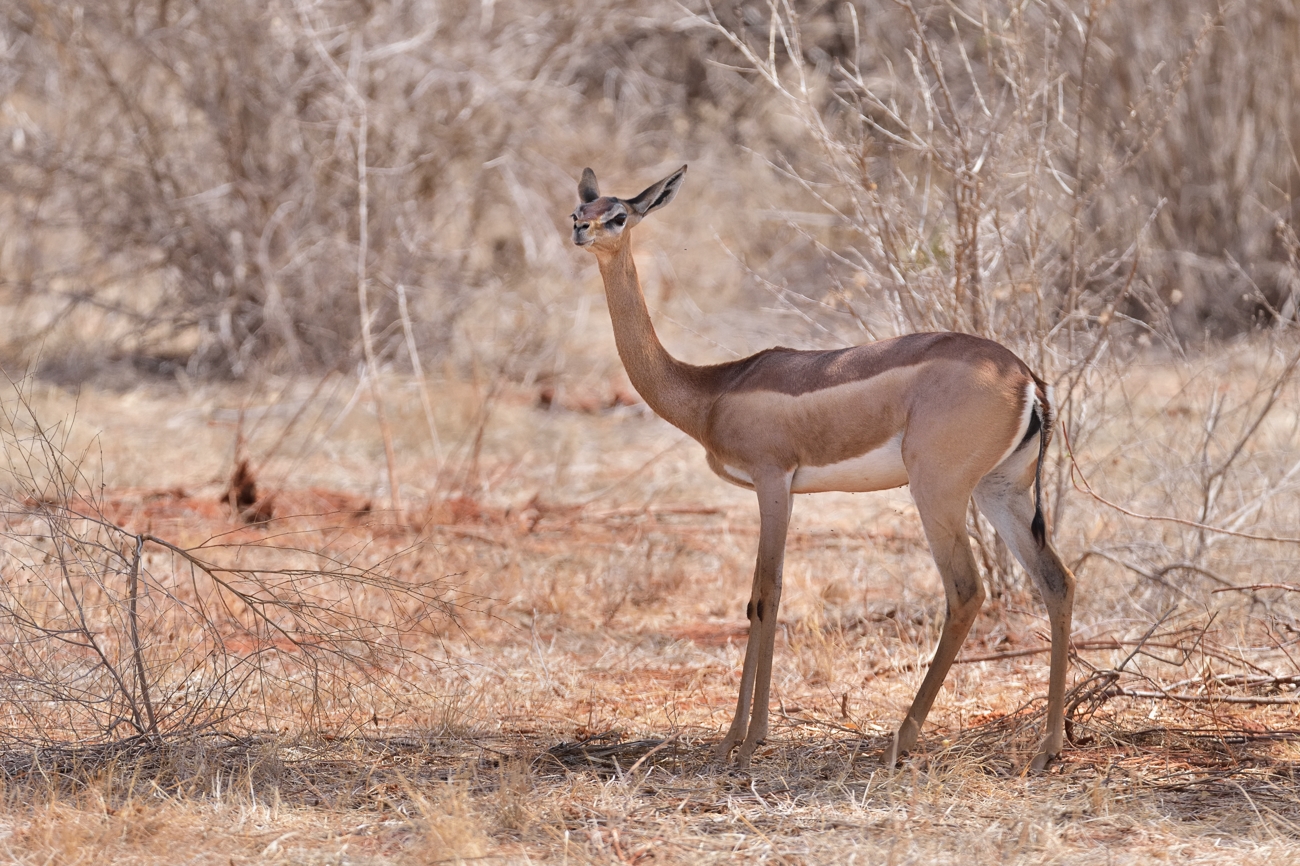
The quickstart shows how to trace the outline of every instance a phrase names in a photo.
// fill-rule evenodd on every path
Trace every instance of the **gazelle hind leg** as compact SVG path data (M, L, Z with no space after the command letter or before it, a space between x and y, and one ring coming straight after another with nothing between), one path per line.
M1075 583L1075 577L1062 562L1049 540L1040 546L1031 529L1035 508L1031 492L1007 476L994 473L985 479L976 487L975 500L978 508L990 522L1037 585L1047 611L1051 635L1050 669L1045 736L1029 768L1040 771L1059 754L1064 744L1064 698L1068 665L1068 653Z
M969 488L954 490L927 486L922 479L913 478L912 491L933 556L943 581L947 605L947 614L930 667L885 757L885 766L893 768L901 755L913 747L944 680L982 606L985 594L971 550L966 524L966 511L970 496Z

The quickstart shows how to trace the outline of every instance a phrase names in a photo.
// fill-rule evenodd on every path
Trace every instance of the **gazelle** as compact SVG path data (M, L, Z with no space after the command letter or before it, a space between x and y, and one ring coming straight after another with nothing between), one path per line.
M794 493L873 491L909 485L946 593L947 615L932 663L884 758L890 768L912 747L943 682L986 596L970 548L966 517L971 497L1037 584L1048 611L1051 634L1050 673L1045 736L1030 766L1041 770L1063 748L1065 687L1075 579L1049 543L1041 505L1041 462L1053 428L1053 412L1047 388L1014 353L996 342L960 333L919 333L840 350L810 351L773 348L740 360L698 367L674 359L657 340L631 253L631 228L675 197L686 171L685 166L631 198L600 197L594 172L585 168L578 189L581 202L572 215L574 243L596 255L606 292L618 353L636 390L656 413L704 445L709 467L723 479L757 492L761 523L757 558L747 616L750 625L736 711L728 732L716 748L716 758L726 760L737 746L736 765L745 767L768 732L770 682L786 539Z

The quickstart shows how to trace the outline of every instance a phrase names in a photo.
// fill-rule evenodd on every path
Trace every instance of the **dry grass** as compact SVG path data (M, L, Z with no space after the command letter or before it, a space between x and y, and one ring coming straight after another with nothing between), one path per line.
M409 509L402 517L377 511L350 524L368 547L417 547L423 566L393 573L404 582L453 575L458 593L485 601L408 646L424 661L394 668L422 687L398 701L338 709L364 726L322 724L290 701L277 708L284 732L267 732L255 718L226 722L223 735L174 736L162 743L7 750L6 855L19 862L170 861L183 843L192 862L844 862L1151 862L1290 862L1297 848L1295 663L1291 660L1295 593L1279 588L1215 593L1221 584L1289 583L1289 547L1238 540L1211 544L1201 567L1149 577L1197 533L1126 519L1076 491L1070 495L1057 540L1080 574L1073 746L1047 776L1019 775L1032 744L1045 677L1041 611L1032 595L1013 588L987 606L925 729L919 753L900 772L882 770L879 755L918 682L942 617L941 591L906 493L802 497L794 514L776 673L774 733L746 775L708 766L707 749L731 714L744 636L742 611L757 526L748 495L709 478L692 443L636 406L591 413L539 406L536 390L496 389L485 424L472 390L447 386L437 419L450 460L444 475L479 479L448 498L423 492L439 469L418 400L393 415ZM220 498L242 405L247 452L258 455L263 489L285 508L313 512L321 501L361 503L379 496L381 445L363 400L280 387L260 399L234 387L81 394L34 384L28 394L33 411L49 417L77 409L69 450L93 431L113 512L122 523L193 543L236 528L245 544L275 539L274 525L241 528ZM1101 423L1080 460L1101 492L1142 509L1196 516L1196 468L1149 474L1148 425L1236 387L1221 411L1224 432L1247 421L1256 385L1276 362L1258 341L1203 359L1197 376L1162 361L1133 367L1122 381L1137 427ZM1292 395L1250 447L1244 479L1276 478L1295 449ZM1296 490L1284 483L1252 520L1252 529L1284 531ZM1202 434L1190 426L1158 447L1200 453ZM314 421L277 451L305 399Z

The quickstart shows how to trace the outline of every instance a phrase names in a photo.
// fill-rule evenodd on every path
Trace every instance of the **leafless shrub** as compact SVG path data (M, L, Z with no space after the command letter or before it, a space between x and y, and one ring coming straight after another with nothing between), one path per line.
M680 8L665 4L634 12L614 4L392 2L360 7L341 2L98 4L86 9L22 0L0 17L7 71L0 79L4 303L32 325L6 353L30 359L45 334L47 366L74 369L97 350L133 359L148 368L245 374L254 360L275 366L398 363L481 362L489 339L510 345L519 377L557 365L558 326L537 324L556 299L538 284L575 275L554 224L579 163L638 165L686 152L713 154L745 175L733 151L749 147L799 176L835 221L795 221L831 255L836 290L811 296L874 332L947 326L999 335L1078 330L1114 315L1142 320L1156 340L1236 330L1256 315L1294 314L1295 153L1297 76L1286 55L1300 24L1289 5L1144 2L1139 4L963 3L743 4L701 11L717 28L690 27ZM742 260L772 259L764 273L780 286L824 267L756 230L732 239ZM373 326L373 350L363 359L363 323ZM826 311L803 301L804 312L826 327ZM885 312L872 312L865 299L889 301ZM482 324L456 326L471 308ZM1115 298L1136 263L1130 293Z
M811 148L773 154L833 218L833 232L814 234L840 260L844 291L828 299L860 315L852 299L864 285L893 312L870 322L868 328L957 328L1000 336L1096 324L1137 257L1137 279L1120 309L1170 336L1197 338L1207 326L1221 333L1239 329L1256 311L1279 310L1290 296L1291 263L1284 239L1297 220L1292 192L1300 169L1290 144L1296 121L1291 110L1300 81L1283 58L1300 22L1288 4L1087 4L1078 11L1056 3L918 3L894 0L819 6L785 2L706 9L704 18L744 56L742 65L782 95L810 134Z
M260 539L233 534L184 545L113 521L85 458L66 453L67 425L47 430L20 394L4 404L0 437L10 471L2 506L4 583L0 587L0 637L5 649L0 667L0 707L7 738L15 742L97 744L142 737L161 740L213 730L352 728L391 714L420 695L419 685L400 673L418 660L405 636L417 632L435 635L450 624L454 610L441 581L408 581L395 575L403 551L377 556L353 548L344 527L320 529L319 521L275 521L275 532Z
M1249 322L1269 324L1283 308L1287 319L1295 320L1295 262L1284 241L1300 220L1300 200L1296 196L1300 168L1294 143L1300 130L1300 71L1291 60L1300 31L1300 15L1292 3L1153 2L1109 8L1097 17L1097 72L1089 93L1091 134L1084 136L1092 150L1097 192L1086 223L1103 244L1122 245L1145 219L1143 212L1159 211L1144 244L1142 271L1160 298L1168 302L1173 327L1187 339L1236 332ZM1181 58L1190 45L1195 48L1196 62L1188 65Z
M117 1L85 8L22 0L0 14L6 73L0 80L6 148L0 151L0 220L5 228L3 302L32 324L22 343L6 346L6 353L29 361L42 338L59 348L43 361L72 375L97 351L133 359L151 369L245 375L254 361L287 370L355 362L413 364L421 348L427 361L469 360L471 347L452 339L461 314L481 303L489 332L503 325L536 338L549 332L510 318L491 302L513 297L511 312L536 303L538 273L566 276L569 268L550 214L572 167L554 163L554 152L602 151L613 130L651 138L625 154L629 159L668 144L663 129L704 87L700 40L669 26L679 12L666 6L649 18L615 4L433 3L418 0L363 6L331 0L217 3L202 1L145 6ZM364 325L374 330L374 347L362 353Z
M1294 567L1296 544L1300 543L1293 519L1299 469L1295 460L1300 354L1292 331L1282 330L1265 340L1243 341L1239 350L1189 360L1167 386L1156 393L1134 394L1116 386L1091 396L1094 414L1128 419L1132 431L1122 437L1108 431L1090 449L1091 458L1070 470L1078 488L1074 513L1085 518L1099 503L1113 515L1117 510L1128 518L1081 549L1080 564L1096 559L1120 567L1140 579L1134 596L1151 609L1189 600L1206 603L1210 591L1284 580ZM1251 604L1265 603L1270 616L1290 621L1289 603L1254 596ZM1247 387L1228 387L1229 380L1248 383Z
M1249 287L1232 298L1188 285L1183 244L1207 213L1180 196L1166 166L1173 152L1215 178L1223 171L1187 142L1229 121L1201 107L1251 85L1249 32L1291 26L1291 15L1279 5L1241 15L1215 7L1164 19L1158 2L1137 10L1090 3L1078 12L1056 4L887 2L808 8L786 1L734 12L707 7L700 21L729 40L750 72L782 98L808 134L809 150L772 152L774 164L805 191L821 215L792 215L791 227L817 245L831 264L832 287L808 286L770 277L787 301L841 334L875 338L915 330L959 330L983 334L1012 346L1056 387L1059 413L1076 449L1087 449L1101 421L1101 394L1115 390L1134 346L1157 344L1177 357L1210 320L1220 332L1237 328L1258 308L1272 324L1288 321L1292 257L1285 245L1293 204L1287 193L1298 168L1270 132L1263 145L1252 124L1287 127L1273 99L1234 100L1234 154L1268 153L1258 176L1237 172L1239 187L1270 178L1248 205L1226 205L1254 217L1214 221L1215 241L1222 254L1209 270ZM1199 524L1212 523L1211 511L1239 529L1252 493L1266 500L1292 476L1241 472L1240 457L1261 447L1256 438L1290 376L1290 365L1250 400L1249 416L1224 451L1217 422L1220 398L1211 397L1201 465ZM1008 557L974 513L974 534L996 591L1012 580ZM1205 566L1205 529L1172 560ZM1052 499L1060 516L1072 458L1058 462ZM1179 38L1146 41L1147 23L1176 19ZM1252 250L1253 271L1234 262L1233 245ZM1218 508L1224 486L1243 490L1230 509ZM1268 93L1296 87L1270 78ZM1289 335L1278 334L1279 351L1289 355ZM1241 203L1240 189L1217 199Z

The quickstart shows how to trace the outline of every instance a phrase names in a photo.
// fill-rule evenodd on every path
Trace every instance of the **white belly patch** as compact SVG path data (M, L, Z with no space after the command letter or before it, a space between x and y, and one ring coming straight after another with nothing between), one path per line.
M723 464L719 469L715 466L715 471L725 480L742 487L753 488L754 486L751 476L743 470L727 464Z
M792 484L792 493L810 493L836 491L845 492L863 492L888 489L903 486L909 482L901 451L901 434L890 439L880 447L859 456L835 463L821 466L801 466L796 469Z
M901 447L902 437L900 433L875 450L840 462L819 466L802 465L796 468L791 485L791 493L846 492L865 492L895 488L906 485L909 480L902 458ZM754 485L751 475L744 469L720 462L711 464L717 474L729 482L752 489Z

